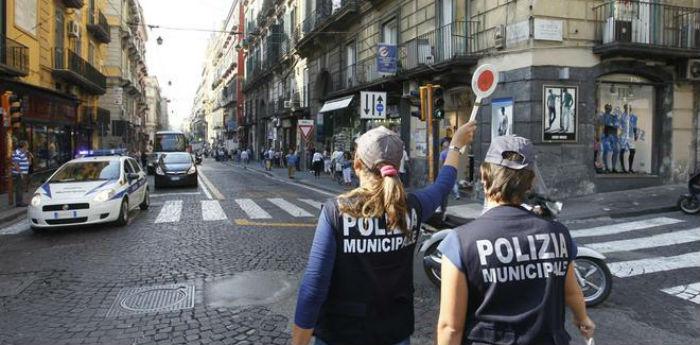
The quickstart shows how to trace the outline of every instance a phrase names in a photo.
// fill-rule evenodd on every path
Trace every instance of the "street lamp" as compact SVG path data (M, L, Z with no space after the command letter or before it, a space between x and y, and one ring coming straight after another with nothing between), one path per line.
M160 35L156 40L156 41L158 45L162 45L163 43L163 39Z

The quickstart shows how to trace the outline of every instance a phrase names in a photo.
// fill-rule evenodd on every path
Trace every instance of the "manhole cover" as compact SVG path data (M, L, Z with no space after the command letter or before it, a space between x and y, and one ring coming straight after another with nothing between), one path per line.
M194 308L194 285L191 283L177 283L164 285L130 288L125 288L120 291L117 298L108 312L106 317L112 317L125 315L171 311Z

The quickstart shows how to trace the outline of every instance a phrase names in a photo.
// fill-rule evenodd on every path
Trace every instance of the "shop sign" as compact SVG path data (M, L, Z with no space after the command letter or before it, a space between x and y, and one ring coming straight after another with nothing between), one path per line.
M534 39L538 40L557 41L563 41L563 20L554 20L538 18L534 18Z
M361 91L360 118L363 119L385 119L386 115L386 92L369 92Z
M397 70L397 46L394 44L379 43L377 51L377 70L380 75L391 75L396 74Z
M506 26L506 46L510 47L511 46L524 41L528 40L530 36L530 24L529 20L519 22Z
M314 121L312 120L300 120L302 119L298 120L297 125L305 141L308 141L310 138L310 134L311 134L314 127Z

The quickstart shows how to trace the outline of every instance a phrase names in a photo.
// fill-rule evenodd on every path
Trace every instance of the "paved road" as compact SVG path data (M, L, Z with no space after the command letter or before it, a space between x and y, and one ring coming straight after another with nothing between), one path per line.
M203 177L198 189L170 189L153 191L151 210L134 212L129 227L120 228L109 226L47 232L35 234L23 223L0 226L0 344L286 344L289 340L289 330L298 280L305 264L320 204L330 196L324 192L207 160L201 170ZM673 213L628 219L602 220L569 224L579 242L606 252L616 277L613 293L607 302L590 313L599 326L598 344L698 344L700 335L700 251L699 218ZM416 272L417 331L413 344L430 344L437 311L437 290L430 286L417 265Z

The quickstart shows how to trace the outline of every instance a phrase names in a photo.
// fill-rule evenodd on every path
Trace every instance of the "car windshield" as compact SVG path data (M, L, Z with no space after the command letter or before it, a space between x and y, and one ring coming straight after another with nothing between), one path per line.
M48 182L53 183L87 182L93 181L112 180L118 179L120 175L120 161L95 161L93 162L88 162L68 163L62 166Z
M164 163L169 164L182 164L191 163L191 158L189 154L165 154L164 156L163 154L163 159Z

